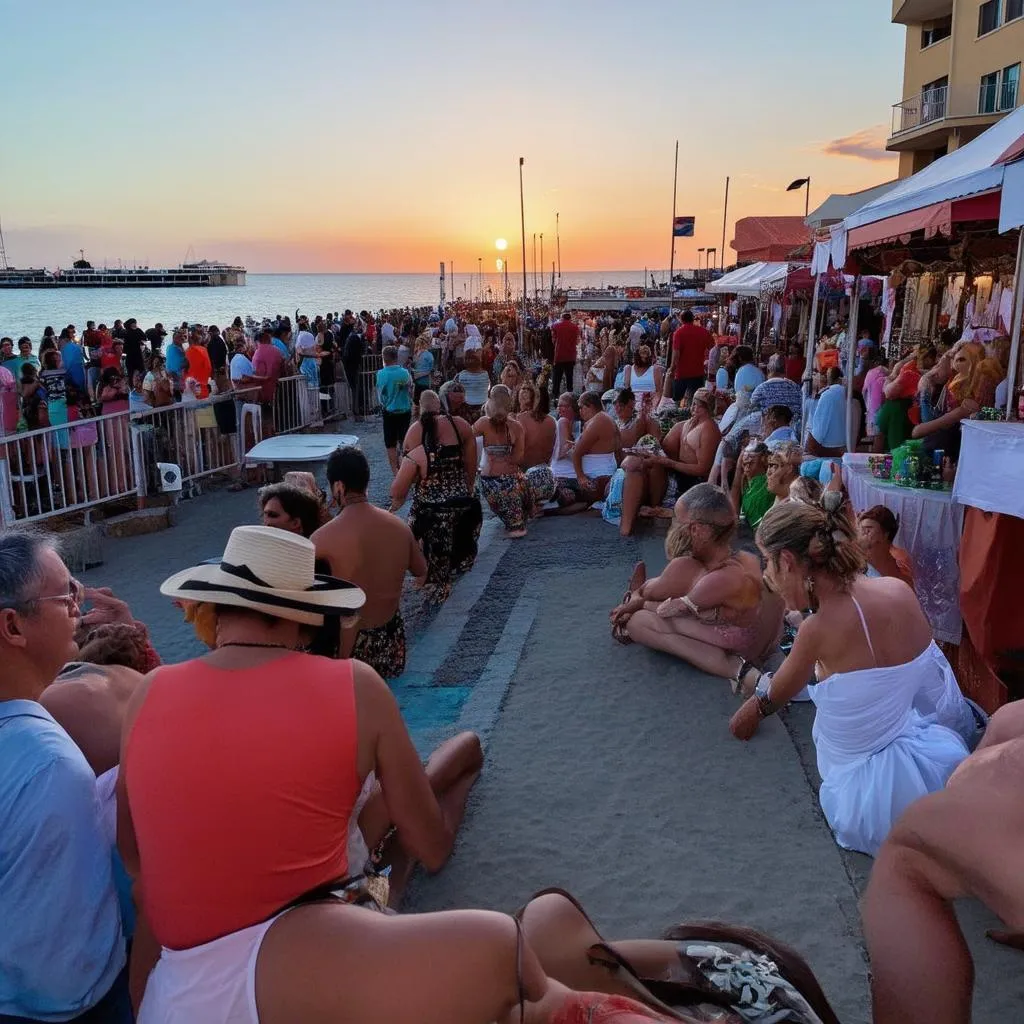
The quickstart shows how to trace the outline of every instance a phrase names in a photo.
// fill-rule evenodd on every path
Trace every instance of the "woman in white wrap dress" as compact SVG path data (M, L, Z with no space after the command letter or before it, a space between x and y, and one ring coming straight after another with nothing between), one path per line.
M825 493L828 506L785 503L771 508L758 527L757 542L767 562L765 580L785 598L788 609L813 611L800 628L790 656L774 676L761 679L754 694L733 717L730 727L737 738L749 740L762 720L798 694L813 671L820 682L808 688L817 710L813 732L822 784L819 795L822 808L840 846L874 855L899 816L915 800L942 787L979 738L984 721L961 695L948 664L933 641L930 627L911 588L896 578L866 579L853 521L839 509L840 495Z

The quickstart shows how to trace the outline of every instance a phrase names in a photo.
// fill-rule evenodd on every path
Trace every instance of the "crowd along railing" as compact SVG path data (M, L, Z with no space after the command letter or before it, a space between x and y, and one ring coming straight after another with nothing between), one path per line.
M214 474L240 475L246 453L259 437L264 413L259 387L144 410L119 412L0 437L0 521L5 526L48 519L74 512L85 512L87 522L92 509L109 503L135 498L140 504L163 490L160 466L177 466L182 493L195 493L199 481ZM303 375L280 379L269 413L275 433L286 433L319 428L325 420L320 393ZM332 396L333 403L347 400L347 386L342 384L346 394Z
M129 498L139 492L140 467L134 458L130 432L130 413L120 412L18 433L0 439L0 516L5 526L18 522L31 522L90 508L114 500Z

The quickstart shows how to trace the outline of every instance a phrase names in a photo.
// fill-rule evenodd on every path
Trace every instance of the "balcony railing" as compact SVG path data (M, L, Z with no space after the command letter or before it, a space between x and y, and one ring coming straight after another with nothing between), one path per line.
M945 86L931 89L894 105L890 138L894 138L906 133L950 117L973 117L988 115L1000 115L1016 109L1020 99L1019 81L1012 79L995 83L983 83L977 87L965 84L952 90Z
M940 87L923 92L919 95L896 104L893 108L892 137L914 129L931 122L937 121L947 116L947 101L948 87Z

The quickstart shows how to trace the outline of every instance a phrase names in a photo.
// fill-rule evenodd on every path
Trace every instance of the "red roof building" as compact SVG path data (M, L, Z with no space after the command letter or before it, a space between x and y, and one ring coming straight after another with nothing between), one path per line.
M735 237L731 244L737 255L735 260L738 264L762 261L767 262L785 262L793 250L811 241L812 231L804 222L804 218L797 216L744 217L736 222Z

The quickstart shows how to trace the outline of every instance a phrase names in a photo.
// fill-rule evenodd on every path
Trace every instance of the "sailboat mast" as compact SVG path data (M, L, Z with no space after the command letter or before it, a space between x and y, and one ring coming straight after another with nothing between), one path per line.
M9 269L5 250L2 228L2 221L0 221L0 269L5 271Z

